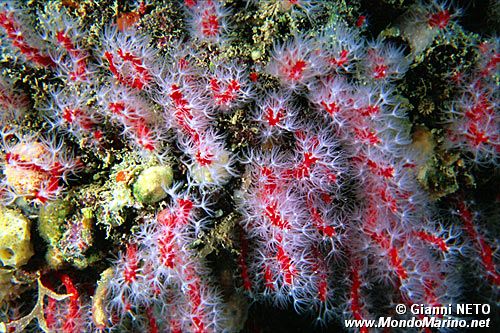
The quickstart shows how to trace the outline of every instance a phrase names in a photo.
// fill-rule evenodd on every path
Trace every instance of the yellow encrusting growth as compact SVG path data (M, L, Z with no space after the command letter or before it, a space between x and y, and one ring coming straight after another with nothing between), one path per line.
M32 256L34 254L31 242L31 235L30 233L31 221L18 212L14 210L3 207L0 207L0 261L3 266L10 266L16 268L25 265Z

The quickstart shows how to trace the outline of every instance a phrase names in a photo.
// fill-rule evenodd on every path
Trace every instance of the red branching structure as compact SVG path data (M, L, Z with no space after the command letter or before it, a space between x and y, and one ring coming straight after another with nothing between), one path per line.
M447 1L431 1L431 3L426 10L428 11L427 18L427 23L429 27L441 30L448 29L450 22L455 18L461 15L461 11L457 8L452 8L452 3Z
M73 40L63 31L59 31L56 35L57 42L67 51L70 57L73 64L73 69L69 72L70 80L77 81L86 81L88 72L87 64L87 60L88 56L87 52L78 48L75 44Z
M53 129L70 135L82 141L85 145L93 148L101 146L104 141L104 130L102 126L102 117L96 112L94 108L88 106L88 102L90 98L82 88L79 93L78 98L70 94L72 90L63 89L51 93L53 100L46 106L52 111L50 124ZM85 80L84 76L79 79ZM67 77L71 80L71 76Z
M213 43L223 43L225 39L225 35L228 28L227 25L226 18L230 13L223 7L221 5L219 1L209 0L205 1L186 1L185 3L190 12L190 21L192 34L201 40L207 41Z
M500 285L500 270L494 258L494 251L483 235L478 231L474 221L474 217L468 206L465 202L461 201L458 205L458 213L463 223L463 228L473 243L473 248L479 253L480 265L484 268L487 278L495 285Z
M55 66L54 62L50 56L46 55L38 48L32 45L26 40L25 35L20 23L16 19L14 16L14 13L3 9L0 13L0 25L5 31L13 46L19 50L29 61L33 61L37 65L45 67L50 67Z
M351 273L351 283L352 283L350 291L350 309L352 313L353 318L357 320L363 320L364 318L362 313L363 309L360 292L361 286L361 282L359 272L359 265L354 264ZM360 327L360 333L368 333L369 331L367 327Z
M178 146L190 159L189 167L193 180L203 186L211 184L221 185L227 182L233 173L232 167L233 161L224 147L224 136L215 131L210 120L214 117L214 108L218 107L225 108L235 105L241 99L239 95L248 88L233 91L234 85L230 83L235 80L242 83L240 71L229 68L219 73L215 73L216 77L230 73L228 77L224 76L220 82L229 83L231 92L226 96L227 91L214 93L224 95L223 99L213 96L214 91L210 88L210 93L204 91L199 83L204 82L206 78L201 76L201 73L194 64L195 59L191 56L186 56L182 53L173 55L172 63L167 67L165 76L159 84L162 88L160 98L165 109L165 117L170 124L178 133ZM207 82L206 87L214 88Z
M442 29L446 28L451 18L451 14L448 10L444 9L444 10L429 15L428 23L430 27Z
M439 237L435 235L425 231L415 231L415 236L428 243L436 247L440 250L445 253L449 251L449 247L446 243L446 240L441 237Z
M205 123L207 120L203 113L197 113L202 110L196 110L192 109L185 93L183 93L178 85L174 84L171 87L171 92L169 95L174 107L173 114L178 127L187 137L192 145L194 159L199 165L204 166L212 164L214 156L214 154L209 151L211 143L205 141L207 128Z
M130 88L139 90L149 89L153 82L153 72L156 66L154 62L156 53L152 48L148 47L149 39L144 36L139 36L131 29L118 32L114 28L110 28L106 33L106 44L102 56L104 61L103 65L105 65L119 83Z
M120 119L123 124L125 128L129 128L137 143L145 149L151 151L155 149L154 143L154 139L152 136L152 132L147 123L145 117L140 114L140 112L131 105L126 105L124 101L115 102L109 103L109 107L110 111Z
M238 260L239 267L241 272L240 272L243 283L243 287L245 291L250 292L252 289L252 284L249 273L247 263L249 250L248 246L248 242L242 230L240 233L240 254Z
M96 140L100 140L103 134L100 130L96 129L97 124L93 118L87 114L84 110L77 108L74 109L70 108L65 108L63 111L62 117L66 123L70 126L75 126L82 129L83 131L92 133L92 135Z
M223 105L235 99L235 94L237 94L240 89L240 85L237 80L232 79L227 85L226 89L221 88L220 84L216 78L210 80L210 86L217 104Z
M118 48L115 54L109 52L105 52L104 55L109 64L109 68L115 77L119 82L132 88L142 90L151 80L151 76L147 68L145 67L141 58L127 51ZM126 75L119 69L124 66L130 67L135 74Z
M108 299L110 303L109 311L117 316L121 320L115 324L117 330L126 323L126 315L137 316L144 315L147 319L147 325L150 332L161 331L166 329L183 331L204 332L218 331L220 313L217 294L202 273L206 270L201 262L196 259L193 250L188 248L186 241L192 237L189 231L196 223L196 210L200 209L190 197L178 196L173 204L159 213L155 219L150 221L145 224L139 234L147 235L147 241L138 236L138 244L128 244L125 253L116 261L115 275L108 293ZM168 320L159 320L162 316Z
M68 275L65 274L61 276L61 280L64 285L66 289L66 293L70 295L69 298L69 303L67 307L64 324L62 328L62 332L67 333L73 332L81 330L80 325L82 325L81 311L82 311L80 302L79 298L79 294L74 284Z
M453 103L450 114L450 124L447 129L448 133L447 143L449 147L462 149L469 152L472 160L479 164L490 164L497 165L500 157L500 116L496 109L498 102L495 74L498 70L499 64L499 58L498 41L490 43L482 43L479 47L479 61L473 72L469 74L467 80L459 81L460 97Z

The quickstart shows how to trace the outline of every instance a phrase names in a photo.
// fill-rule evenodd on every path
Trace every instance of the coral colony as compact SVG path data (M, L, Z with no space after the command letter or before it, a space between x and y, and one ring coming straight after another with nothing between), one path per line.
M101 10L109 22L88 22L92 2L57 1L32 7L22 3L3 3L0 8L1 48L5 58L0 79L1 167L0 199L3 205L0 219L9 219L11 236L1 241L0 326L2 331L87 332L237 332L245 326L246 312L235 325L228 294L238 295L244 302L285 310L307 322L310 330L340 330L344 319L372 319L392 314L397 303L439 307L466 301L473 283L481 284L482 303L493 303L500 283L500 269L497 255L498 235L462 179L456 188L433 193L422 176L439 153L454 157L471 178L483 170L497 175L500 150L500 115L498 111L498 39L477 38L467 46L473 54L466 63L444 72L454 89L432 132L412 122L416 114L399 86L409 71L420 63L422 55L405 47L402 39L369 35L370 13L342 11L340 5L310 1L186 1L172 4L141 1ZM407 41L425 50L455 38L462 10L448 1L415 2L415 13L405 20L425 42ZM245 11L265 11L278 22L264 21L277 34L250 51L238 49L237 33L253 33L249 24L247 32L236 32ZM213 262L227 259L232 291L224 291ZM203 251L216 230L230 219L225 246L215 240L214 250ZM23 236L14 236L17 220L28 226ZM218 259L221 250L229 254Z

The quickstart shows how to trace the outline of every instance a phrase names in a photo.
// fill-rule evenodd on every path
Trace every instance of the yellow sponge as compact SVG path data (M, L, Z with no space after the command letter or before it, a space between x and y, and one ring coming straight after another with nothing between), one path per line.
M0 207L0 262L5 266L10 266L16 268L26 264L33 254L33 250L31 242L31 237L30 233L31 221L15 210Z

